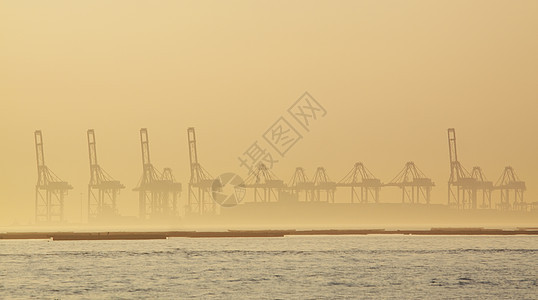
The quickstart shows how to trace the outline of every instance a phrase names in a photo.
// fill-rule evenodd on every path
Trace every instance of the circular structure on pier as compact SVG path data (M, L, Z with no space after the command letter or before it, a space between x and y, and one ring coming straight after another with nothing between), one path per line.
M234 173L223 173L216 178L213 182L211 188L211 195L214 201L220 205L224 207L232 207L238 204L242 201L245 196L246 192L245 185L243 179L238 175Z

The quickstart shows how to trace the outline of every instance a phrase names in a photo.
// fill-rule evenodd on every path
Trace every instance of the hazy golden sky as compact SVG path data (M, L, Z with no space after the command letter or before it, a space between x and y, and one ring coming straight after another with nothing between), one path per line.
M142 173L138 129L148 127L152 159L157 168L170 167L185 187L189 177L186 127L196 126L200 161L214 176L226 171L244 173L236 158L266 131L304 91L309 91L328 111L275 167L274 172L287 182L296 166L303 166L311 177L317 166L325 166L333 180L340 180L356 161L361 161L384 182L391 180L407 161L413 161L438 184L432 193L435 203L445 203L449 169L446 128L456 127L460 159L467 169L480 164L491 181L496 181L506 165L512 165L528 186L527 201L538 201L538 158L538 1L17 1L0 1L0 224L33 222L36 169L33 131L43 129L46 163L54 172L74 186L66 203L66 218L74 222L79 220L81 195L85 199L89 175L86 129L95 128L99 160L103 168L127 186L119 204L121 214L137 214L137 194L132 191ZM400 201L389 192L382 191L381 201ZM347 197L348 192L338 192L336 196Z

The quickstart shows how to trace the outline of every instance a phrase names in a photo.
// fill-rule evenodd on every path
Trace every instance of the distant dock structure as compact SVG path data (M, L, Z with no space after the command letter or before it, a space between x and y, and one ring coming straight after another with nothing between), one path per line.
M172 218L178 216L178 201L182 188L181 183L176 182L174 177L170 168L165 168L162 173L157 170L151 162L150 156L149 139L147 128L142 128L140 131L140 137L142 157L143 174L138 185L134 190L139 192L139 217L142 219L154 219L159 220Z
M391 181L384 183L370 172L362 162L355 163L349 172L338 182L332 181L324 167L318 167L312 177L308 177L304 168L297 167L289 182L285 183L277 177L267 165L260 163L250 170L244 182L232 173L225 173L215 178L199 163L196 133L194 127L187 127L189 155L190 179L188 185L188 198L180 203L182 186L175 178L171 168L165 168L160 173L151 162L148 129L140 128L140 140L142 159L142 177L133 190L138 192L139 216L140 220L179 220L181 209L185 209L185 216L196 218L202 216L212 217L223 211L216 204L227 207L239 205L247 190L254 191L247 207L270 207L275 202L292 207L309 202L312 207L319 207L328 204L338 206L356 203L369 205L353 205L349 207L374 207L379 210L396 203L399 207L412 207L397 204L425 204L432 208L431 190L436 184L420 170L414 162L409 161ZM512 166L507 166L495 184L487 178L481 167L475 165L469 173L459 160L455 129L450 127L447 131L450 168L447 210L489 210L531 212L538 212L538 201L526 202L524 196L527 189L526 183L518 177ZM88 222L108 221L113 219L126 220L119 213L117 200L120 193L125 186L106 172L98 162L96 137L94 129L87 129L87 137L90 178L87 188L87 210ZM34 137L38 175L35 187L35 222L44 224L64 222L64 202L69 190L74 188L67 182L62 180L46 166L42 130L35 130ZM233 201L213 199L219 195L226 195L229 174L241 181L235 189ZM401 197L380 203L380 190L394 187L401 189ZM340 189L349 191L349 197L336 198L335 194ZM81 204L81 219L83 209L85 204ZM421 205L412 209L424 209Z
M431 198L431 190L435 185L433 181L425 176L423 172L418 169L414 162L407 162L404 168L387 184L384 186L390 186L399 187L402 192L402 203L419 203L423 199L426 204L430 204Z
M492 194L494 190L500 190L500 200L496 208L502 210L524 210L533 209L533 206L525 202L523 196L526 189L525 182L520 180L515 173L512 167L506 167L503 173L495 185L490 181L488 181L481 168L477 166L473 167L471 174L462 166L458 159L457 153L455 128L448 128L448 135L450 166L450 177L448 183L448 205L462 209L475 209L480 208L493 209L492 198ZM513 197L513 203L510 203L510 197ZM478 202L482 203L479 208Z
M88 186L88 221L90 222L112 218L119 216L117 206L117 197L121 190L126 187L118 181L112 178L98 163L97 156L95 133L93 129L88 129L87 134L88 147L90 170L90 180Z
M334 203L334 197L336 189L336 182L331 181L329 177L325 168L323 167L318 167L315 174L313 178L314 190L313 194L314 198L313 200L318 202L321 201L325 201L330 203ZM322 199L322 198L324 194L325 198L326 199Z
M448 131L449 156L450 162L450 175L448 183L448 206L455 207L461 209L478 209L478 195L481 190L483 192L481 193L483 206L489 207L491 192L493 188L491 183L487 180L480 167L474 167L472 174L465 169L458 159L455 128L449 128Z
M211 188L214 180L210 173L204 169L198 161L197 142L196 135L194 126L187 129L188 144L189 148L190 178L188 186L188 193L187 214L212 215L216 213L216 206L211 195Z
M292 177L287 185L286 189L290 194L294 200L301 201L301 200L306 202L313 201L314 195L314 183L310 180L306 174L305 169L301 167L297 167Z
M64 202L69 190L74 188L67 182L63 181L46 166L45 161L44 154L43 139L41 130L36 130L34 133L36 156L37 160L37 169L38 177L35 189L35 219L36 223L43 223L64 222Z
M488 209L492 209L492 193L494 189L493 182L488 180L483 172L481 167L475 166L471 172L471 177L475 182L476 187L474 193L475 200L480 195L482 202L480 208Z
M349 187L351 194L351 203L354 203L356 199L361 203L368 203L371 198L375 203L379 203L379 194L380 190L383 185L380 180L373 175L364 165L362 162L357 162L349 172L343 179L338 182L337 186L342 187Z
M263 163L259 163L252 171L252 173L246 178L245 183L245 188L253 190L254 202L260 201L263 202L279 201L280 192L286 188L286 186L282 180L278 179L274 173Z
M501 176L497 182L496 187L500 192L500 199L499 208L502 210L526 210L530 207L524 200L524 193L526 190L526 186L525 182L520 180L511 166L506 166Z

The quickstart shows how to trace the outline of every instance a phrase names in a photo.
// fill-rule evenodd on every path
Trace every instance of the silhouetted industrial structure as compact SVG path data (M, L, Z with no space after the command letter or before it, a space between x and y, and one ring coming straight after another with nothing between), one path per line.
M498 207L502 210L507 210L511 209L520 210L527 210L527 205L524 201L524 193L526 189L526 185L525 182L520 180L511 166L506 166L501 176L496 184L496 189L500 190L501 200ZM510 205L511 195L513 196L513 203Z
M64 201L69 189L73 188L71 185L64 181L63 181L48 168L45 163L42 133L39 129L34 132L37 163L37 169L38 177L35 192L35 218L36 222L62 222L64 219Z
M203 215L204 214L212 214L216 213L216 206L214 201L212 201L211 192L211 187L214 180L210 174L203 168L198 161L197 144L195 130L192 126L187 129L189 150L190 168L191 175L188 187L188 197L187 212Z
M87 135L90 169L90 181L88 185L88 221L94 221L100 219L113 217L118 215L117 206L117 197L120 192L125 186L113 178L98 164L95 135L93 128L87 131Z
M175 182L171 169L167 168L161 174L152 164L150 158L149 138L146 127L140 130L141 147L142 155L143 174L138 186L133 190L139 192L139 215L141 219L152 218L164 218L176 216L178 213L178 199L182 189L181 183Z
M487 184L478 180L478 178L473 178L469 172L463 167L459 161L457 156L456 137L454 128L449 128L448 131L449 155L450 159L450 171L451 169L448 185L448 205L453 207L462 208L460 209L468 208L477 209L477 195L478 191L487 188Z
M475 182L475 187L473 191L473 196L476 200L478 197L478 195L481 195L482 203L481 208L492 208L492 202L491 198L492 192L494 188L492 182L487 180L487 179L481 168L477 166L472 168L471 177Z
M253 189L254 195L254 202L258 202L258 199L263 202L269 202L273 199L278 202L279 198L279 192L285 188L283 181L278 179L263 163L259 163L248 176L245 181L245 188Z
M314 183L309 180L306 174L304 169L301 167L297 167L289 183L287 188L297 200L305 199L303 201L312 201L314 196L313 197L314 189Z
M318 167L314 175L313 181L314 185L313 197L313 201L321 201L321 197L324 193L325 197L325 201L334 203L334 196L336 189L336 182L331 181L328 176L326 170L322 167Z
M424 173L419 170L413 162L407 162L405 166L386 186L392 186L399 187L402 192L402 203L408 202L411 203L419 203L422 197L427 204L429 204L431 199L431 189L435 185L433 181L425 176Z
M351 187L351 200L352 204L357 198L361 203L367 203L369 200L369 198L373 198L374 202L379 202L379 192L382 185L381 181L374 176L361 162L357 162L354 166L346 176L339 182L338 182L337 186L342 187ZM361 191L359 196L358 191Z
M319 167L310 179L303 168L298 167L287 185L275 176L265 164L261 163L255 166L244 182L237 176L231 173L223 174L226 182L220 183L222 175L215 179L198 162L197 143L195 128L189 127L187 131L189 151L190 176L185 214L194 215L213 215L217 213L217 205L213 198L217 194L223 196L222 202L216 201L223 206L233 206L241 202L246 189L253 189L253 202L290 202L297 201L334 203L337 188L350 188L351 203L379 202L379 194L382 187L397 187L401 189L401 203L431 203L431 190L436 184L428 177L412 162L407 162L402 170L388 183L384 184L377 178L360 162L355 163L352 169L338 182L331 181L325 168ZM523 196L526 189L526 183L518 178L512 167L506 167L495 185L487 179L482 169L476 165L469 173L458 160L455 129L449 127L448 136L450 167L450 176L448 182L448 206L460 209L491 209L529 211L538 211L538 202L526 203ZM150 158L149 139L147 129L141 128L140 133L143 173L137 187L133 189L139 193L139 214L141 219L165 219L177 217L179 212L179 197L183 186L176 181L170 168L164 168L162 174L152 165ZM117 199L120 192L125 186L108 174L98 162L95 133L93 129L88 129L87 136L90 171L90 180L88 186L88 221L104 220L118 215ZM35 222L61 222L64 218L64 199L72 186L58 178L45 164L42 133L38 130L34 132L36 152L38 177L35 192ZM229 184L236 188L233 198L219 190L215 193L215 189L223 188ZM500 202L493 206L492 199L495 190L499 190ZM237 184L228 181L232 178L239 180Z

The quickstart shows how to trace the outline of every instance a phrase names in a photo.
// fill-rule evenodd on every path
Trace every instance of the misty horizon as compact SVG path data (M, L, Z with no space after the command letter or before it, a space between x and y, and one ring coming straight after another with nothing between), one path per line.
M85 131L91 127L97 134L99 164L126 187L117 197L121 215L137 216L137 195L130 190L138 184L142 171L138 130L142 127L150 130L152 163L160 170L168 166L185 189L190 175L185 127L197 128L199 162L213 177L229 171L248 177L237 159L257 140L264 144L264 133L280 118L286 116L302 137L271 170L287 183L296 167L303 167L311 177L319 166L325 168L330 179L338 182L356 162L362 162L381 182L389 182L409 160L437 185L431 190L431 203L446 204L446 184L450 174L446 128L457 128L459 160L469 170L479 165L489 181L496 182L506 166L512 166L521 180L526 181L525 201L535 203L538 193L535 183L538 179L536 97L538 43L532 28L537 28L535 3L524 2L507 6L481 2L457 5L434 3L417 5L344 2L341 7L323 3L294 2L282 10L268 3L234 6L215 3L211 11L201 4L168 1L158 8L148 4L126 6L116 2L102 11L98 3L33 4L31 10L18 2L2 3L2 49L0 53L0 85L2 138L0 206L0 225L32 223L35 183L37 179L32 131L43 130L47 166L73 187L65 201L67 222L80 222L81 199L86 199L89 174ZM288 109L307 90L327 113L305 130L288 114ZM399 202L398 188L381 190L380 201ZM342 195L339 190L335 195L337 202ZM179 200L185 203L185 191Z

